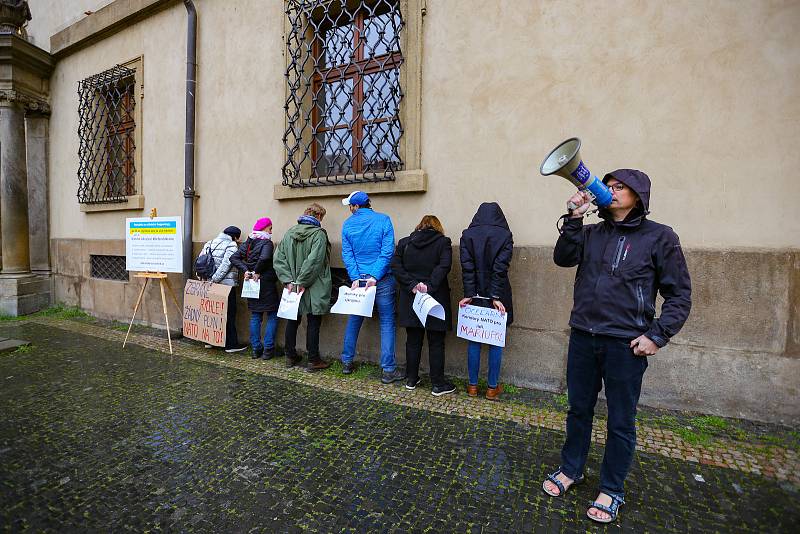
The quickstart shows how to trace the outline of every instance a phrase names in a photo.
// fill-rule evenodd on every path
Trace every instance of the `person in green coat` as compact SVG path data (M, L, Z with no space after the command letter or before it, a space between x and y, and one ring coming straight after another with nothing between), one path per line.
M288 320L285 335L285 349L287 360L287 367L292 367L300 363L302 358L297 354L296 345L297 330L303 315L307 317L307 327L306 344L308 359L307 371L312 372L327 368L330 364L321 359L319 348L319 336L322 316L330 311L332 281L330 267L330 244L326 232L321 226L321 222L327 210L316 203L312 203L298 219L298 224L288 229L276 250L273 260L273 266L281 283L290 291L296 291L302 294L298 311L298 321Z

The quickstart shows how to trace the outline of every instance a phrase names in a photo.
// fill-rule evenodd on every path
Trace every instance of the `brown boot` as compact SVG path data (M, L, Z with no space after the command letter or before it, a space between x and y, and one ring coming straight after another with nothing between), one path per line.
M503 392L503 388L502 384L498 384L497 388L488 388L486 394L486 399L491 400L499 400L499 395Z
M473 397L477 397L478 395L478 386L476 385L470 385L468 384L466 389L468 396Z
M315 359L310 359L306 368L306 372L315 372L321 370L327 369L331 364L319 358Z
M302 361L302 357L292 352L286 352L286 368L291 368L297 365Z

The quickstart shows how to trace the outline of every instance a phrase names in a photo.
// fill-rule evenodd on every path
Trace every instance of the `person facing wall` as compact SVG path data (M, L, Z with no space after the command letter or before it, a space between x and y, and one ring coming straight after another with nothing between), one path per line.
M260 281L259 297L255 299L247 299L248 308L251 312L250 331L250 341L253 358L271 359L275 354L275 339L277 327L277 311L279 299L276 287L277 277L273 268L273 259L274 245L272 241L272 222L267 216L257 220L246 241L242 243L236 253L231 258L232 263L238 268L243 271L245 280ZM262 342L260 331L265 313L267 317L265 331Z
M246 350L247 346L239 344L236 326L237 306L238 297L235 289L238 285L238 279L239 273L236 267L232 264L231 259L237 250L242 230L235 226L228 226L216 237L203 245L201 255L208 253L213 259L215 270L209 281L231 287L228 297L226 324L226 336L224 350L230 353Z
M450 304L450 289L447 278L452 266L452 249L451 240L445 236L441 223L435 215L425 215L412 233L399 241L391 262L392 272L399 286L398 311L398 325L406 328L406 389L414 390L419 382L419 368L424 337L428 337L430 374L433 396L439 396L455 392L455 386L445 379L444 371L445 359L445 332L452 329L452 314ZM429 315L423 325L412 307L416 293L427 293L445 308L445 320Z
M381 349L380 364L383 370L381 381L385 385L405 378L405 373L398 369L395 360L395 281L390 270L390 262L395 248L393 224L389 216L373 211L368 194L361 191L355 191L341 202L350 209L351 215L344 223L342 229L342 258L354 289L360 285L367 287L376 286L375 304L378 311L380 323ZM351 315L348 319L341 357L344 375L353 372L358 335L364 320L362 316Z
M503 212L498 203L492 202L480 205L468 228L463 231L460 242L460 258L462 270L464 297L458 304L462 307L468 304L485 307L493 307L502 313L507 313L507 327L513 323L512 293L508 272L513 254L513 237ZM499 381L503 347L489 345L488 368L486 399L497 400L502 392L502 386ZM468 395L474 397L478 395L478 383L480 363L481 343L468 341L468 368L469 382L467 388Z
M326 213L325 207L313 202L297 220L297 224L289 228L276 249L273 265L278 278L287 290L301 293L297 321L288 320L285 335L285 346L287 367L293 367L301 361L296 349L296 339L298 327L303 315L307 322L306 345L308 358L307 371L311 372L327 368L330 364L320 359L319 340L322 316L328 313L330 309L332 280L330 266L330 253L331 247L326 231L320 226Z

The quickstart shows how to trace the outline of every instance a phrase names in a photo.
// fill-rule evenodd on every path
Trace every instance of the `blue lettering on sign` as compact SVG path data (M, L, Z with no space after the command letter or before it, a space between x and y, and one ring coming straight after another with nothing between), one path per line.
M130 227L135 229L140 228L176 228L177 224L176 221L155 221L151 222L131 222Z
M585 166L581 160L578 166L571 174L575 178L582 184L584 185L588 182L591 177L591 173Z

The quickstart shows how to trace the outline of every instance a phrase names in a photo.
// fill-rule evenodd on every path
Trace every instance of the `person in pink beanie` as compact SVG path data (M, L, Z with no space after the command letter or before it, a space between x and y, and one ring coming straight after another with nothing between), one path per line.
M250 329L250 339L253 358L271 359L275 354L275 340L278 323L277 313L279 302L279 296L276 285L277 277L273 267L273 259L274 245L272 241L272 222L270 218L264 217L258 219L247 239L231 257L231 263L243 272L245 279L261 280L259 298L247 298L248 308L251 312ZM265 331L262 342L261 329L265 312L267 316Z

